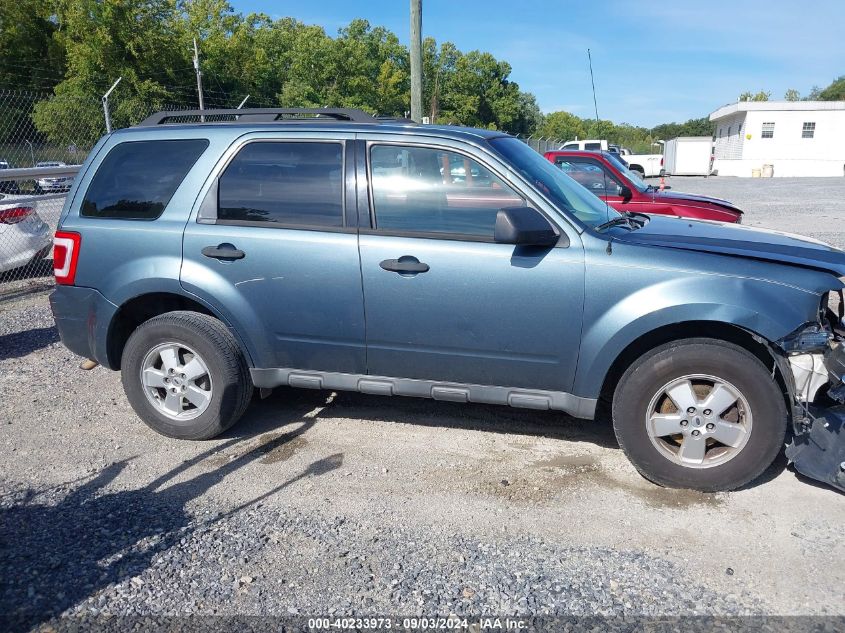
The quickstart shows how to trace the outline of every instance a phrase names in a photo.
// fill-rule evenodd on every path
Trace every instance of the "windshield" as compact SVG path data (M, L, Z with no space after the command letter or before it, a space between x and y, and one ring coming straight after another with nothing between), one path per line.
M570 213L587 225L594 227L620 215L619 214L527 145L514 137L500 137L489 140L490 145L501 155L522 175L564 212Z
M608 161L612 163L630 182L631 186L635 187L641 194L649 190L649 186L643 181L638 172L631 171L617 156L609 152L604 154Z

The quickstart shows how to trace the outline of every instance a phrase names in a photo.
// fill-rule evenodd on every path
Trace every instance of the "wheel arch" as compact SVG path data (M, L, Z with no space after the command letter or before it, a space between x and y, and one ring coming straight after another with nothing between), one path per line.
M201 313L215 318L223 323L233 334L248 365L253 366L249 350L235 328L220 314L199 298L173 292L150 292L135 296L123 302L113 316L109 325L107 339L107 355L109 368L120 370L122 352L131 334L144 322L156 316L172 311L183 310Z
M766 339L748 329L732 324L718 321L692 320L663 325L647 332L633 340L618 353L607 370L602 381L599 399L601 407L607 407L611 401L617 384L627 369L639 358L653 349L670 342L694 338L711 338L731 343L748 351L760 360L770 370L784 396L788 408L789 406L789 387L774 352Z

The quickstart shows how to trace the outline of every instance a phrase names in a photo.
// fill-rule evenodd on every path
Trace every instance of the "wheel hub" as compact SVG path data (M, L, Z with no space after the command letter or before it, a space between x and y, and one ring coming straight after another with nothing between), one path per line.
M212 385L210 373L204 360L191 348L181 343L171 343L159 344L147 353L142 363L140 377L145 395L161 414L172 420L181 421L193 419L200 415L207 409L212 397Z
M692 375L678 378L660 388L651 400L646 415L646 428L651 442L663 456L681 466L693 468L706 468L716 466L733 459L744 447L750 435L752 419L750 407L746 398L735 386L715 376L703 375Z

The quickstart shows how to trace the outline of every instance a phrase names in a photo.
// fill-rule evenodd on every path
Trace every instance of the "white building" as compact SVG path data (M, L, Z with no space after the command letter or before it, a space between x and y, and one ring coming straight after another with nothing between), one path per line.
M714 161L713 168L719 175L751 177L754 169L764 171L764 165L772 165L774 177L797 176L844 176L845 172L845 101L781 101L753 102L743 101L724 106L709 115L715 125Z

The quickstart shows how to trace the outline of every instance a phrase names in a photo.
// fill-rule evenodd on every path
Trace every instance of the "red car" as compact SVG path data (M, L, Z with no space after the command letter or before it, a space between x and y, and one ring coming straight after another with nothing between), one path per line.
M741 223L742 211L727 201L719 199L671 191L661 191L652 185L644 183L638 175L632 172L611 152L573 151L548 151L544 156L578 182L618 211L624 211L679 216L689 218L736 223Z

